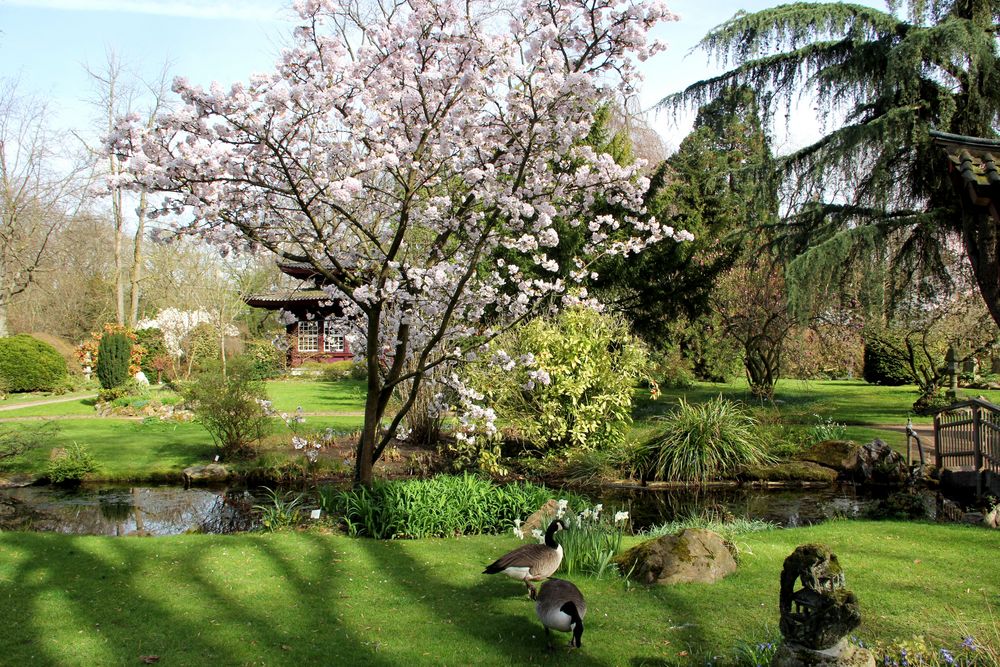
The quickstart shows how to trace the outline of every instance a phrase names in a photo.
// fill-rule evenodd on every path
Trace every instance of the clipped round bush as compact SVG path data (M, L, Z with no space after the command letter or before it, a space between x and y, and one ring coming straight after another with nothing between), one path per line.
M657 433L637 447L633 467L643 479L702 483L716 478L734 474L744 466L762 464L771 461L766 442L754 417L740 404L719 397L702 404L690 404L681 399L677 410L671 415L661 418L663 426Z
M130 339L122 333L110 333L102 337L98 346L96 373L103 389L113 389L124 385L129 378L129 368L131 360L132 344Z
M54 347L27 335L23 334L0 339L0 378L6 391L13 392L52 391L65 384L68 380L67 362Z

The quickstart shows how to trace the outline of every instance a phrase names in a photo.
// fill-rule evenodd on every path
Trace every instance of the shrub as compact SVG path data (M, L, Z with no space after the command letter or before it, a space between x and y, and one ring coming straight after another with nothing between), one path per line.
M320 375L323 381L327 381L334 382L346 379L361 380L367 379L367 370L364 363L350 360L344 360L340 361L321 364Z
M253 446L271 431L271 423L262 404L268 398L263 382L254 378L252 370L245 359L237 357L228 364L226 377L218 370L204 372L193 382L183 389L185 399L191 403L196 416L212 437L220 456L224 459L248 458L253 452Z
M0 465L8 462L13 459L50 442L58 434L59 426L56 422L49 421L39 424L19 424L0 430Z
M164 334L162 330L154 327L136 330L136 343L143 348L143 352L140 364L141 371L151 381L160 382L162 373L165 369L163 364L157 362L158 359L168 355Z
M943 394L935 394L933 395L925 395L921 396L913 403L912 408L913 412L917 415L926 416L950 406L954 401Z
M762 464L770 460L763 434L753 416L740 404L724 399L720 396L705 403L692 405L681 399L677 409L673 414L659 419L665 425L658 433L637 447L634 468L644 479L703 483L714 478L734 473L742 466Z
M124 385L130 376L129 371L132 343L123 333L112 333L102 336L98 348L96 371L98 378L103 389L113 389Z
M3 381L5 390L11 392L52 391L68 382L67 366L66 362L56 349L49 345L25 334L0 339L0 377Z
M47 467L46 474L50 481L56 484L81 480L86 474L94 472L98 469L96 462L86 447L75 442L61 450L57 450L55 454L50 460Z
M30 332L28 335L35 339L51 345L66 361L68 373L72 376L82 377L83 371L77 355L75 347L65 339L55 335L43 332Z
M547 488L526 483L499 485L472 475L440 476L426 480L378 481L371 487L341 490L324 487L320 489L321 506L326 512L341 517L351 535L362 535L380 539L443 537L467 534L499 533L508 530L515 521L535 511L554 496Z
M500 421L510 424L521 440L539 450L573 447L600 448L622 443L631 424L632 393L637 381L648 372L648 359L645 347L631 335L624 320L579 306L565 311L556 318L539 318L493 343L490 352L468 370L470 382L494 409ZM530 360L526 363L516 363L514 359Z
M903 342L889 332L868 332L865 338L863 360L863 379L870 384L889 386L898 386L914 382L911 372L903 356L900 351L903 347Z
M245 343L244 355L249 361L251 372L255 379L262 380L272 379L280 376L285 372L286 362L286 356L284 351L278 349L270 340L250 340Z

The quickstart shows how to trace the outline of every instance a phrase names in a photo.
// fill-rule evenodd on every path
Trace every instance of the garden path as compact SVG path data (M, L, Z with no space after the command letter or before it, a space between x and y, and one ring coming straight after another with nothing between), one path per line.
M93 394L79 395L34 401L14 404L12 405L0 406L0 411L8 411L59 403L78 401L96 398L98 394L94 393Z

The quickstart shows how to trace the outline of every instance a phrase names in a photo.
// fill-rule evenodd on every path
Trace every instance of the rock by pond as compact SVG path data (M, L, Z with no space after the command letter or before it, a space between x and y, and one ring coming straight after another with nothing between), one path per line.
M737 564L724 539L715 532L702 529L686 529L676 534L646 541L626 551L614 559L621 571L627 573L629 577L647 584L712 583L736 571Z

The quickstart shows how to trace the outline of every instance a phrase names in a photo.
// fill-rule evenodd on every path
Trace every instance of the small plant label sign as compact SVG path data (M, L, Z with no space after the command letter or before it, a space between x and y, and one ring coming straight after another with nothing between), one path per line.
M313 509L310 513L310 517L312 520L316 520L320 519L322 510L320 509Z

